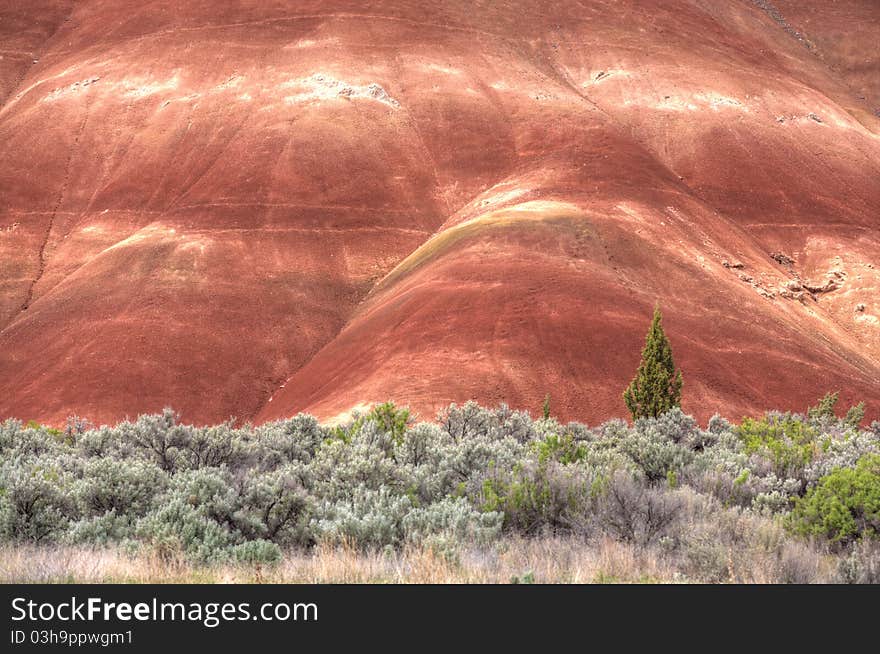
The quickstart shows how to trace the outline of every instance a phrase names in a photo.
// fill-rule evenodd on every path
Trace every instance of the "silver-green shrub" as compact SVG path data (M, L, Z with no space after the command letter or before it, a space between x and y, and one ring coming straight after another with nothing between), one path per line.
M76 515L75 502L70 490L75 476L74 467L69 460L59 456L41 455L30 457L22 455L5 458L0 466L0 534L4 539L43 542L51 541L63 536L71 518Z
M386 486L375 489L364 486L356 486L347 498L335 501L325 500L319 504L313 525L318 538L328 542L346 544L364 548L378 548L388 545L399 545L403 540L403 519L413 508L412 502L408 497L398 494Z
M412 424L408 412L389 404L340 426L326 427L307 414L258 426L227 423L210 427L186 426L171 409L111 426L93 427L77 418L60 430L14 420L0 421L0 540L152 548L161 555L184 556L195 562L236 561L252 564L272 564L286 547L308 547L325 540L365 548L420 546L454 555L461 543L480 544L507 534L575 533L587 539L613 538L656 549L701 579L726 579L738 565L733 553L746 546L777 562L776 573L789 580L812 580L815 560L795 534L785 534L786 514L822 479L880 450L880 422L866 429L824 410L805 415L775 412L737 426L715 415L705 430L678 409L633 423L613 419L595 427L531 416L503 405L489 409L472 402L446 407L436 422ZM859 544L839 553L841 581L874 579L873 546Z
M240 563L251 564L269 565L274 564L280 561L282 557L282 553L279 547L275 543L265 540L259 539L249 541L233 546L230 550L230 555L232 559Z

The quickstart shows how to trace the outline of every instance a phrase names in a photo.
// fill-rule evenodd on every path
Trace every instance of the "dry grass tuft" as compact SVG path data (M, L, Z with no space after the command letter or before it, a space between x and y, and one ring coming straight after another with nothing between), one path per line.
M291 550L277 566L259 567L231 564L195 567L182 561L148 554L129 555L120 549L97 549L67 546L42 547L5 545L0 548L0 583L210 583L416 583L423 584L468 583L675 583L689 580L672 563L653 549L640 548L608 538L592 543L570 536L503 540L492 547L466 549L451 557L428 549L412 548L363 552L349 546L320 545L309 551ZM804 564L799 558L793 567L796 579L813 580L825 576L812 569L822 564L821 559L811 558ZM745 581L779 582L778 565L767 562Z

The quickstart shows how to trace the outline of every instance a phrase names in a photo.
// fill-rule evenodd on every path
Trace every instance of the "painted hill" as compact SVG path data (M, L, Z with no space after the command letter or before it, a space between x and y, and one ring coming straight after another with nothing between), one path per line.
M110 0L42 1L0 7L0 414L57 423L73 412L100 422L174 405L189 421L214 422L233 416L260 421L307 410L326 420L372 402L395 399L429 418L439 406L472 398L536 410L548 392L560 417L593 421L625 412L620 393L635 369L652 308L657 301L685 380L684 408L703 419L717 411L733 416L774 407L801 409L829 390L841 390L842 402L867 400L871 418L880 412L880 9L870 0L826 2L672 0L647 6L636 2L363 2L233 3Z

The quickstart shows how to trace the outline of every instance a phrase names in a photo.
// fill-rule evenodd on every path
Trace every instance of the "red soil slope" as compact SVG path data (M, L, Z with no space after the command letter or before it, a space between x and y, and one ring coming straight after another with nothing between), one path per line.
M101 423L172 405L194 422L214 422L231 416L262 421L306 410L328 419L386 398L410 405L425 418L450 401L501 402L536 410L547 392L559 417L592 421L625 413L620 393L634 372L653 305L658 301L685 380L685 409L704 419L716 411L735 416L771 407L801 409L828 390L841 390L844 401L866 400L873 417L880 411L880 139L876 4L871 2L558 2L270 2L251 0L233 3L111 0L43 2L0 5L0 414L57 423L73 412Z

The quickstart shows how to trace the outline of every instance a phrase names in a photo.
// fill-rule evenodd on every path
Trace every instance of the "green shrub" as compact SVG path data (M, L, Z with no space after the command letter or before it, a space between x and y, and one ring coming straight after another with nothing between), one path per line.
M483 481L480 497L482 511L503 513L505 529L531 534L547 531L567 531L576 525L585 526L580 516L588 510L596 480L595 476L586 466L564 465L554 461L543 462L525 461L509 473L499 472Z
M142 541L162 557L173 558L181 554L194 563L211 563L226 561L229 555L229 548L236 540L227 525L220 524L206 515L204 511L190 504L184 498L176 497L140 521L137 527L137 534Z
M308 463L314 456L317 449L328 435L313 416L301 414L287 420L268 423L254 429L252 441L252 450L259 466L263 469L272 470L289 463L297 462Z
M233 519L237 527L247 538L264 539L286 545L310 545L312 540L308 524L311 518L313 498L309 496L307 473L300 464L289 464L281 469L254 476L248 479L243 489Z
M824 536L833 542L844 544L861 539L876 538L880 532L880 455L868 455L859 460L855 468L840 468L821 478L815 487L809 490L805 497L797 501L789 522L790 527L799 534Z
M383 431L389 434L395 442L401 442L409 425L411 418L410 412L408 408L397 408L393 402L387 402L374 406L366 416L366 420L372 421Z
M743 443L745 454L758 454L769 459L777 476L788 476L795 475L811 462L820 448L818 441L819 432L804 421L792 416L773 417L766 416L760 420L745 418L737 430L738 435Z
M230 423L222 425L204 428L180 428L175 446L177 464L182 468L195 469L226 466L232 468L236 468L242 465L249 453L249 445L245 432L240 432Z
M503 520L502 514L495 512L478 512L465 498L446 498L427 507L413 509L403 518L403 530L406 541L418 545L427 545L446 551L455 547L458 543L484 544L494 540L500 532Z
M830 392L823 396L815 406L809 407L807 414L810 419L826 418L835 416L834 410L839 398L839 392Z
M253 540L233 546L230 550L230 555L232 559L240 563L251 565L272 565L280 561L282 557L281 549L274 543L264 540Z
M715 415L706 431L678 408L630 423L615 419L593 428L577 423L562 425L552 417L537 419L503 405L489 410L472 402L448 407L435 423L410 424L409 413L387 402L343 428L328 429L306 414L260 426L224 424L204 428L180 424L173 410L98 429L74 419L60 435L13 420L0 421L0 540L138 546L197 562L237 560L267 562L279 547L309 547L322 539L367 548L401 547L413 542L454 557L460 544L491 541L500 529L524 536L548 532L574 532L586 538L611 537L680 554L682 511L711 502L719 511L781 524L763 514L784 514L797 507L789 520L792 531L835 538L838 547L853 551L852 541L868 542L878 529L870 482L877 470L866 463L880 457L880 422L865 430L827 413L831 398L812 417L772 412L736 427ZM786 564L786 579L808 579L812 559L793 546ZM876 570L863 561L874 549L863 549L840 575L850 579L873 579ZM714 512L701 520L717 520ZM725 548L740 547L734 539Z
M317 539L332 543L347 544L362 548L380 548L387 545L397 545L403 541L403 519L413 507L410 498L395 493L387 487L382 487L377 490L361 487L350 489L350 499L343 499L336 502L326 502L318 508L318 517L314 522Z
M72 484L72 491L82 515L92 517L112 512L120 516L140 517L150 510L154 504L156 496L162 492L167 484L168 477L153 463L139 460L118 461L111 458L96 458L86 462L83 472L83 477Z
M844 424L852 428L858 428L858 427L864 418L865 414L865 402L860 402L857 404L852 406L847 412L844 418Z
M557 461L562 464L568 464L583 460L587 454L586 446L580 443L576 442L571 434L565 434L561 436L554 434L550 434L543 439L535 442L533 448L537 454L539 462L543 463L549 460Z
M0 535L6 539L42 542L55 540L64 534L71 517L75 515L75 503L69 491L73 476L59 457L42 456L30 459L7 459L0 467Z
M104 546L125 542L135 538L136 520L128 515L118 515L114 510L100 515L84 518L70 524L65 536L65 540L71 543Z
M126 422L119 425L120 440L131 443L140 455L153 461L163 470L170 472L176 471L180 465L181 447L186 441L186 430L178 426L179 416L172 410L166 408L162 414L139 416L135 423Z
M691 450L685 446L677 444L668 430L662 428L663 424L656 419L637 420L635 431L624 438L620 444L620 450L627 455L652 483L667 480L670 473L678 474L684 467L692 461L694 456Z

